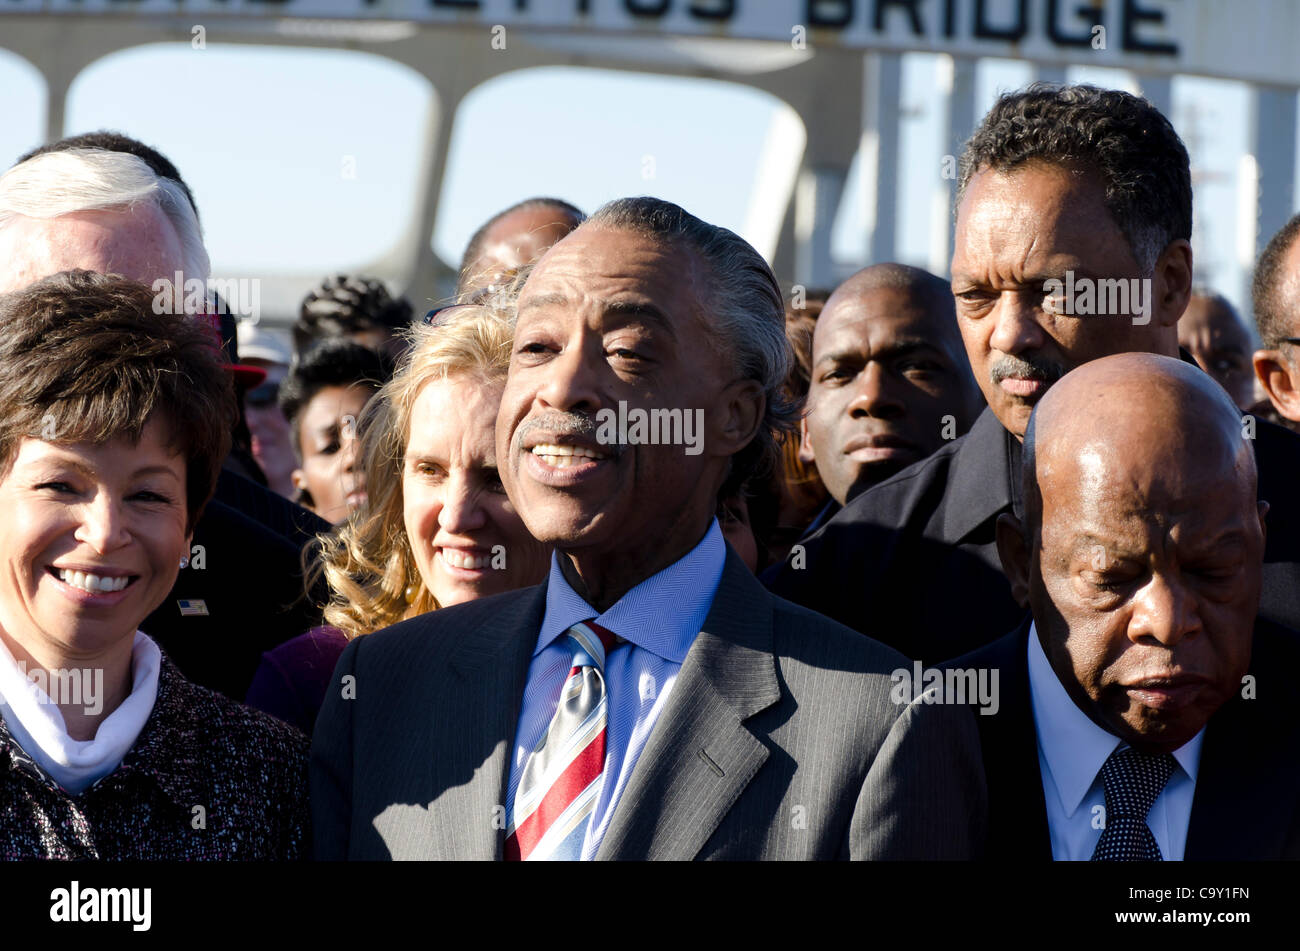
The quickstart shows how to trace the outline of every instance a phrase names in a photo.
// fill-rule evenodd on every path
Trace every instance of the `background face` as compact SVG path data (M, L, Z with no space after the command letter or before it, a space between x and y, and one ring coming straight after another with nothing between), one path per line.
M665 551L670 537L702 533L716 506L710 421L718 415L717 399L734 374L705 331L698 312L697 273L693 258L656 240L620 230L583 227L559 243L540 261L521 294L512 361L496 430L504 484L534 536L561 549L595 548L610 551ZM596 414L604 409L617 413L621 401L631 411L656 409L704 410L703 452L687 456L683 445L600 445L596 438ZM539 451L558 444L587 454L580 462Z
M427 383L414 404L402 475L405 528L422 580L442 607L541 582L547 569L547 549L531 537L502 486L496 463L495 425L503 384L490 384L466 376Z
M180 559L189 554L186 526L186 461L166 448L164 424L151 420L137 445L119 439L102 445L82 444L61 445L28 438L20 442L12 468L0 483L0 574L0 632L37 657L55 650L65 655L93 654L123 643L128 644L142 620L164 600L177 578ZM121 590L89 592L83 589L84 573L129 580ZM81 570L83 578L60 579L60 569Z
M1239 689L1249 661L1254 620L1259 600L1263 540L1257 513L1236 479L1191 463L1180 465L1158 451L1140 463L1120 466L1101 447L1081 453L1082 465L1067 465L1040 482L1043 490L1042 528L1030 598L1049 660L1078 705L1103 727L1133 744L1172 751L1192 738L1216 709Z
M836 499L843 503L852 490L874 484L943 446L944 415L953 414L960 433L969 425L968 409L973 397L965 355L959 345L949 347L938 321L953 319L950 311L933 316L924 296L905 289L884 287L858 294L823 311L815 335L806 427L821 478Z
M294 481L310 493L313 512L331 523L339 523L366 501L364 472L360 461L357 434L357 423L366 404L375 391L371 386L359 384L347 387L325 387L317 393L302 411L298 420L302 465Z
M1235 315L1215 299L1193 295L1179 324L1179 344L1186 348L1200 366L1223 387L1238 407L1248 408L1255 402L1251 339Z
M958 211L952 265L952 285L959 325L973 373L991 409L1009 432L1023 436L1032 408L1054 380L1078 365L1101 356L1130 351L1157 352L1158 321L1154 314L1146 325L1135 325L1130 316L1068 316L1045 309L1045 282L1052 278L1066 283L1066 272L1093 280L1141 277L1126 239L1105 207L1103 189L1091 176L1075 174L1058 166L1032 163L1009 173L986 170L973 175Z

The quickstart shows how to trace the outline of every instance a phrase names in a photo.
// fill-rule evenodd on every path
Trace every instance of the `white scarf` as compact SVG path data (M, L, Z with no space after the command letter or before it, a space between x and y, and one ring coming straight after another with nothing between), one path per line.
M0 713L16 743L63 789L76 795L116 769L141 733L156 701L162 652L144 632L136 631L132 649L132 692L100 723L93 739L83 741L70 738L59 706L50 700L50 694L24 672L0 639ZM81 699L90 706L103 702L102 671L98 683L85 683L93 671L75 671L86 690Z

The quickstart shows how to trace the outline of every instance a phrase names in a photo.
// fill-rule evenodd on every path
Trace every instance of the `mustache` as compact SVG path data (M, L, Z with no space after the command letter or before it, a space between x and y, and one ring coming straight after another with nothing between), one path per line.
M1023 356L1005 355L993 364L989 371L991 381L996 386L1009 377L1026 378L1043 381L1051 384L1060 379L1067 372L1062 365L1037 354L1031 354Z
M591 442L597 442L598 425L592 415L582 412L566 412L556 411L543 416L531 418L521 424L515 435L515 444L517 448L529 436L537 431L556 436L572 436ZM620 444L600 444L615 457L621 455L627 447Z

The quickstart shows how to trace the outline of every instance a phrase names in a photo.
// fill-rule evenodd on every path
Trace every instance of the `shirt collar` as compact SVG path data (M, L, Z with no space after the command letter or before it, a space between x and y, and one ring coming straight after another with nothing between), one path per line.
M206 692L189 684L166 655L160 652L155 697L149 716L134 743L117 767L99 782L128 783L134 775L153 783L173 804L188 813L194 803L204 800L196 780L193 757L187 754L205 749L211 738L202 734L204 727L218 722L222 712ZM55 784L20 747L0 717L0 768L7 752L10 766L24 768L46 786L62 795L70 795Z
M726 553L725 542L715 518L701 541L682 558L632 588L603 614L599 612L574 591L565 578L559 564L560 552L553 552L547 585L546 606L534 657L576 623L592 619L625 640L672 662L682 663L706 619L722 574Z
M1054 782L1066 818L1073 817L1111 753L1127 744L1098 725L1079 708L1059 681L1044 652L1035 626L1032 622L1029 629L1028 660L1032 705L1039 747ZM1175 760L1192 781L1196 779L1200 752L1205 732L1203 727L1191 740L1173 752Z

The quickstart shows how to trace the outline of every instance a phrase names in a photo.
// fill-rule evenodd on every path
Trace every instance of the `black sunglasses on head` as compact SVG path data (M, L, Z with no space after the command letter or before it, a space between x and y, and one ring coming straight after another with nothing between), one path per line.
M444 325L456 316L456 312L462 312L468 309L475 308L481 305L471 304L455 304L429 310L422 319L425 325L436 327Z

